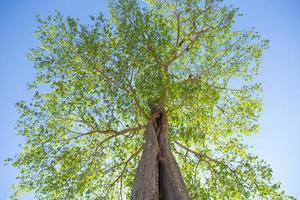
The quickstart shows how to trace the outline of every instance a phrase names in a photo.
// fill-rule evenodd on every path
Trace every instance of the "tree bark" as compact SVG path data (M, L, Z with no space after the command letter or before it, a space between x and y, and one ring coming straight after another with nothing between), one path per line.
M168 144L168 121L166 112L163 110L158 113L158 117L149 121L145 131L145 144L143 152L137 171L134 182L133 192L132 190L131 200L190 200L190 198L183 180L180 170L174 157L173 156Z
M144 148L141 159L138 166L135 178L133 192L132 190L131 200L159 200L159 189L158 180L159 176L158 171L158 163L156 159L159 152L159 146L156 135L154 127L152 123L148 123L145 132L145 141Z

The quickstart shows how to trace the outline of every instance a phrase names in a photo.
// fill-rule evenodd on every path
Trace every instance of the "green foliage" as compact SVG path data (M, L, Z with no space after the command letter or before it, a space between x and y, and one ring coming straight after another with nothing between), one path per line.
M291 199L281 191L279 184L272 183L272 170L265 162L250 154L241 139L258 131L257 118L261 109L260 84L255 82L254 76L258 73L263 50L267 48L268 42L261 39L254 30L244 31L233 31L232 26L238 10L219 1L207 0L176 0L164 1L148 0L144 3L133 0L111 0L110 5L111 18L107 21L101 14L97 17L92 16L90 25L81 25L78 19L63 16L59 13L44 20L37 18L39 25L35 35L41 44L27 55L33 61L36 71L36 79L28 87L36 93L29 104L23 101L16 104L21 114L17 127L19 134L26 137L26 142L21 153L14 158L13 165L20 169L21 174L13 198L25 191L33 191L38 199L103 199L107 197L111 199L129 198L133 180L143 141L143 129L150 116L150 104L157 103L162 104L168 111L170 131L170 144L181 168L192 199Z

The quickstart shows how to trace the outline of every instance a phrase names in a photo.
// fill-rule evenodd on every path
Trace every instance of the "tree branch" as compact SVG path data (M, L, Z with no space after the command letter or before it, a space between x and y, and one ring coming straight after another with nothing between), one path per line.
M96 133L105 134L112 134L114 136L123 135L129 132L133 132L141 129L145 127L145 125L140 125L138 126L133 128L129 128L121 130L122 131L110 130L93 130L85 133L81 133L80 136L83 136L92 134Z
M175 60L176 60L183 55L186 51L186 49L184 49L180 52L178 53L177 49L179 48L184 41L184 39L183 39L179 42L179 46L176 46L171 54L169 59L164 63L163 62L162 67L166 72L168 68ZM188 45L191 47L197 40L198 39L199 39L202 34L210 30L211 30L215 29L210 27L205 29L204 30L204 26L200 31L196 32L191 32L186 36L191 36L190 39L189 37L190 43ZM195 34L194 38L192 38L192 35Z
M137 156L143 149L144 148L144 144L142 145L138 148L136 152L135 152L125 161L114 166L108 170L104 171L106 172L110 171L110 170L122 165L124 165L123 169L120 174L110 185L112 186L122 177L125 172L127 168L127 166L131 160Z

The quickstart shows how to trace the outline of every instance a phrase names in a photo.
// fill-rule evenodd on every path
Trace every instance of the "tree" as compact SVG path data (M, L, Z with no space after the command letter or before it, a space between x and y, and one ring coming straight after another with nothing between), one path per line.
M282 192L280 184L272 182L272 170L265 162L249 152L247 145L243 144L243 138L258 131L257 119L261 106L261 85L254 80L259 70L262 53L268 46L268 41L262 39L254 30L241 31L232 29L235 18L239 15L238 10L218 0L148 0L144 2L133 0L113 0L109 3L111 18L105 20L102 14L96 17L91 16L91 23L87 25L80 24L79 20L71 17L64 17L59 13L44 20L38 18L39 25L35 35L41 44L27 55L34 63L37 78L28 86L34 93L31 103L20 101L17 105L21 114L17 127L19 134L27 137L22 151L13 160L13 165L20 169L21 174L13 198L26 191L33 191L38 199L130 199L232 199L293 199Z

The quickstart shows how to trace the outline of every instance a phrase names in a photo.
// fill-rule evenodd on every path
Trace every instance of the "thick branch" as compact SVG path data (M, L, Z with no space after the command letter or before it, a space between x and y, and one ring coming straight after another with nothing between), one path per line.
M92 134L96 133L105 134L111 134L116 136L119 135L123 135L129 132L134 132L139 130L145 127L145 125L143 126L141 125L137 127L124 129L120 131L110 130L93 130L85 133L81 133L80 136L83 136Z
M195 151L191 149L176 141L174 142L180 147L193 154L197 157L201 159L201 158L205 158L209 160L210 161L211 161L215 162L220 163L220 161L214 159L209 157L209 156L206 155Z

